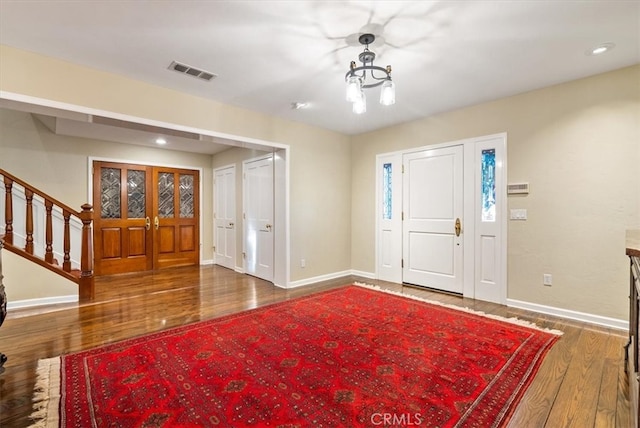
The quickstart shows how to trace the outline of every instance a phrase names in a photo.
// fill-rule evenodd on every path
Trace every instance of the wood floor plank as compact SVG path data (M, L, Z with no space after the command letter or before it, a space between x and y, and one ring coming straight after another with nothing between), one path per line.
M618 368L618 389L617 387L618 394L616 408L616 418L615 427L622 428L634 427L633 416L631 412L631 400L628 374L622 364Z
M9 356L5 372L0 375L0 426L4 428L24 427L30 425L31 399L35 382L35 371L38 359L74 352L190 323L213 318L342 286L355 281L368 282L390 290L505 317L516 317L537 323L541 326L562 330L566 333L549 352L538 373L517 409L509 426L532 428L575 426L582 428L595 426L628 428L631 418L628 387L620 355L616 354L616 347L625 342L625 334L575 321L571 321L425 289L355 277L346 277L288 290L276 287L265 281L216 266L202 266L98 278L96 282L96 301L86 305L70 304L11 311L0 329L0 350Z
M581 334L581 329L559 323L554 323L552 328L563 331L563 335L549 352L541 366L536 377L525 394L508 426L515 428L522 427L542 427L546 426L549 415L553 407L569 366L577 350L576 345Z
M575 347L581 351L575 353L569 366L547 422L549 426L584 428L594 426L595 416L595 410L597 406L604 361L602 357L606 350L607 336L595 330L583 329ZM592 409L588 413L585 409Z
M604 355L604 363L597 407L594 426L605 426L614 427L616 422L616 418L618 394L618 385L619 367L624 361L622 353L623 350L620 338L610 335L606 347L606 351Z

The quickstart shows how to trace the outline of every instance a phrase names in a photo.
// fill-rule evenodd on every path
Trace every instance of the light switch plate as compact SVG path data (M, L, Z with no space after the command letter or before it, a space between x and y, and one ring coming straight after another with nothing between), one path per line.
M527 220L527 210L525 209L511 209L510 212L510 219L513 220Z

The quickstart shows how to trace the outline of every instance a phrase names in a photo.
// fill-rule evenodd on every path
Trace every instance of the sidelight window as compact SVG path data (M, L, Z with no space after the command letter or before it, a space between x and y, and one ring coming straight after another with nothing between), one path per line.
M383 178L382 182L383 190L383 220L392 220L392 163L384 163L383 166Z
M495 172L495 149L486 149L481 151L482 185L482 215L481 220L484 222L496 222L496 209Z

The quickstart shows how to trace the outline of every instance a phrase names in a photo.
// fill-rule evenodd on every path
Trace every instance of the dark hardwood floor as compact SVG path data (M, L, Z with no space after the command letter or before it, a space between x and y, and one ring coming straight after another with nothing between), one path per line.
M384 288L502 316L519 318L536 323L540 326L564 331L564 335L548 354L538 374L522 400L511 422L510 427L616 427L627 428L631 426L628 383L624 368L623 346L626 342L626 334L620 331L510 308L490 303L467 299L417 288L353 277L343 278L288 290L278 288L265 281L216 266L181 268L140 274L103 277L97 280L96 301L86 305L70 304L11 311L0 329L0 350L9 356L4 373L0 374L0 426L4 428L29 426L37 360L91 348L116 341L289 299L359 281L377 284Z

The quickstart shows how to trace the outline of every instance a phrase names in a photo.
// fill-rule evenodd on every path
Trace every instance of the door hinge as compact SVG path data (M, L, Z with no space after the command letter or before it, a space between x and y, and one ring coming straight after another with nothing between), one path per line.
M246 213L243 213L243 219L246 219Z
M213 250L215 254L216 248L216 246L213 246Z
M404 213L402 210L401 215L401 221L404 221Z
M405 170L404 164L402 164L401 172L404 174Z
M246 259L246 252L242 252L242 255L243 259Z
M401 268L404 268L404 261L405 260L401 259Z

